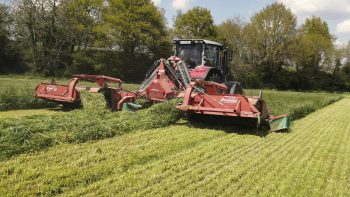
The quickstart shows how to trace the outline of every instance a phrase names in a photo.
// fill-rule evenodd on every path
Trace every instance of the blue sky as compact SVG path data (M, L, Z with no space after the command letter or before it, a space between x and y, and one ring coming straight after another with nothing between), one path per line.
M335 44L346 44L350 39L350 0L153 0L156 5L165 9L165 14L169 25L173 25L173 19L176 14L176 10L186 11L196 6L208 8L211 12L214 18L216 24L219 24L226 19L238 16L247 22L251 16L269 4L276 1L284 3L289 8L296 14L298 20L298 24L301 25L307 17L314 15L319 16L328 23L332 34L333 34L338 38Z
M245 1L240 0L233 2L229 0L207 0L187 1L183 1L186 4L181 4L177 5L174 3L182 1L165 0L158 1L154 0L157 4L160 7L165 9L168 22L171 26L173 23L173 18L176 14L176 10L181 9L179 10L186 11L193 7L197 6L204 7L210 9L216 23L220 23L226 19L238 16L247 21L255 12L269 4L265 1L261 1L251 0L249 4Z
M350 40L350 0L152 0L157 6L165 9L165 14L169 25L173 25L173 19L176 14L176 10L186 11L196 6L208 8L211 12L214 18L216 24L219 24L226 19L238 16L247 22L253 14L257 12L272 2L279 2L284 3L287 7L291 9L298 19L298 24L301 25L306 18L313 15L319 16L328 23L332 34L337 37L336 45L345 44ZM0 0L0 3L6 2L10 5L12 0Z

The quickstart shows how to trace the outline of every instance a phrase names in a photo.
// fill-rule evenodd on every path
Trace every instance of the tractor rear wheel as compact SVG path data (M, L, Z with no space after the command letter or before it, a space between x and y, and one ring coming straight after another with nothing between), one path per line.
M239 94L243 95L244 93L243 89L240 83L235 81L227 81L226 83L225 81L226 88L227 86L227 92L225 93L230 94Z

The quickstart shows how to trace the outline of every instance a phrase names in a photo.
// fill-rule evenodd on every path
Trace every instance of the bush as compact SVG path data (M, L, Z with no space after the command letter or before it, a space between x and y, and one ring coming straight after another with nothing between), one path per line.
M73 60L71 65L67 66L65 73L66 76L70 76L76 74L86 74L84 73L91 74L95 74L96 72L97 71L93 68L96 63L93 57L88 54L82 53L76 53L72 55L72 60Z

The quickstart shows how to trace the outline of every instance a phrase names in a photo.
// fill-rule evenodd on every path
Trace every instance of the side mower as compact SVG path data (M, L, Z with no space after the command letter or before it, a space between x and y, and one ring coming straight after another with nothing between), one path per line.
M233 81L229 87L225 85L214 82L199 80L197 80L190 83L184 93L179 97L183 98L182 103L177 105L176 108L187 113L187 117L191 117L193 115L207 115L229 117L237 124L242 124L247 123L251 126L255 124L258 127L265 126L269 126L271 131L287 130L289 127L289 119L287 115L274 116L270 115L267 109L265 101L259 96L245 96L242 88L239 83Z

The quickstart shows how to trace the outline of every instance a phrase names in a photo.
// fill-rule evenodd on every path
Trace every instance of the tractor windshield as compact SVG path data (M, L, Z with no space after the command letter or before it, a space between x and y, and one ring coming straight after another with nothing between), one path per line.
M177 56L183 60L185 61L189 68L194 68L202 64L202 60L203 46L199 44L193 44L189 45L178 45L177 49Z

